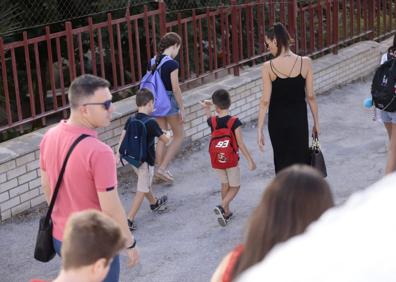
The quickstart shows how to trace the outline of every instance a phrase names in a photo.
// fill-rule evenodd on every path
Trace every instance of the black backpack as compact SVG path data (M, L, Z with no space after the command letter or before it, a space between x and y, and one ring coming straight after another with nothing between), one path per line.
M374 76L371 87L371 91L373 102L376 108L388 112L392 112L396 111L396 58L388 56L388 60L380 66L377 69Z
M153 144L148 144L147 139L147 129L146 124L151 120L155 120L152 118L137 119L135 116L128 119L127 123L126 132L124 138L121 143L119 150L121 163L124 165L123 160L125 160L132 165L138 168L141 164L147 160L148 148Z

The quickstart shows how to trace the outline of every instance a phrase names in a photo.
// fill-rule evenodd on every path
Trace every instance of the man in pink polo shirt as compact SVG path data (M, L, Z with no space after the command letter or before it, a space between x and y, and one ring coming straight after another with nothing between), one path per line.
M117 186L116 161L112 150L109 146L97 139L97 133L94 129L106 127L110 124L113 108L109 82L93 75L82 75L74 80L69 87L68 96L71 109L69 120L63 120L56 126L50 129L44 136L40 145L40 161L42 186L47 202L49 203L65 157L74 140L82 134L86 134L91 136L81 141L76 147L69 158L52 214L54 248L60 256L61 243L66 222L69 216L74 212L89 209L99 210L111 217L119 224L126 240L126 247L129 260L127 265L132 266L138 262L139 255L135 247L136 242L128 227L125 213L118 195ZM119 281L120 264L118 255L113 261L108 275L104 281L108 282Z

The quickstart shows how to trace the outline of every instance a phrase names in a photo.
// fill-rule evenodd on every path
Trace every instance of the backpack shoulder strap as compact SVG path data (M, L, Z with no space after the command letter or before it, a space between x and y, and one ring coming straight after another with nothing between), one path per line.
M232 117L228 120L227 124L227 128L232 129L232 128L235 123L237 119L237 117L235 116L230 116Z
M144 124L146 125L149 121L154 120L155 122L155 119L151 117L145 117L139 120L140 121Z
M215 115L211 117L211 122L213 130L216 130L217 126L217 118Z
M165 62L172 60L172 58L168 56L166 56L162 58L159 64L156 69L157 70L159 70Z
M131 122L136 119L134 115L132 117L131 115L127 121L127 128L128 128Z
M136 118L136 116L132 116L128 121L127 131L130 126L132 122L136 122L142 125L143 125L145 131L146 129L146 123L147 123L146 119L142 119L144 120ZM149 120L148 118L147 120Z
M149 122L150 121L155 121L155 119L151 117L150 117L144 120L144 122L145 124Z
M147 125L149 121L155 121L155 119L151 117L147 117L147 118L142 119L144 120L139 120L144 126L143 125L144 129L143 127L146 137L148 133ZM155 143L155 142L154 138L152 142L151 141L149 145L151 145Z
M230 130L231 134L233 140L232 145L235 151L236 150L238 149L238 144L235 133L232 129L237 119L237 117L235 116L231 116L227 123L227 128Z

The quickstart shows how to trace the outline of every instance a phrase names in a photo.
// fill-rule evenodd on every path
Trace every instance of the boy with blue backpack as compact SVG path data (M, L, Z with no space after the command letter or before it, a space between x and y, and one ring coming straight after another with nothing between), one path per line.
M136 95L136 104L138 108L138 113L130 118L126 123L124 129L121 134L119 146L117 152L117 159L120 159L123 165L125 161L131 164L138 177L136 194L133 200L131 208L128 214L128 224L131 231L136 229L135 217L145 197L149 201L151 210L157 212L162 212L166 210L167 196L156 198L151 191L152 181L154 173L155 153L155 137L166 144L169 142L169 138L163 132L155 120L155 119L149 116L154 111L154 96L148 89L140 89Z

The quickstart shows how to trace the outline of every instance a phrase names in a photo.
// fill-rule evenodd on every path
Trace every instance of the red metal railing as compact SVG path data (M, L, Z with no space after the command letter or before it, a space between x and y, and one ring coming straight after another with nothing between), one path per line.
M229 6L221 6L215 9L192 10L190 16L180 13L167 15L165 5L160 2L157 10L149 10L145 6L143 14L131 15L128 9L124 18L114 19L109 13L106 21L95 23L89 17L86 26L73 28L71 23L67 22L63 31L51 33L50 27L46 27L44 35L28 39L27 32L23 33L23 40L6 43L0 37L0 65L2 77L0 81L0 132L17 127L22 131L22 125L34 122L46 126L48 117L61 112L65 116L68 108L67 87L76 76L86 73L93 73L111 81L114 93L137 86L149 60L155 53L159 38L167 31L174 31L181 35L183 42L179 57L180 65L180 81L185 84L212 76L216 77L219 73L224 71L238 75L241 65L263 61L268 54L264 46L265 30L276 21L284 22L292 37L296 39L293 48L298 54L315 55L328 51L337 52L338 48L363 38L378 39L388 35L396 29L396 0L322 0L303 6L298 6L296 0L278 2L265 0L247 1L240 5L233 0Z

